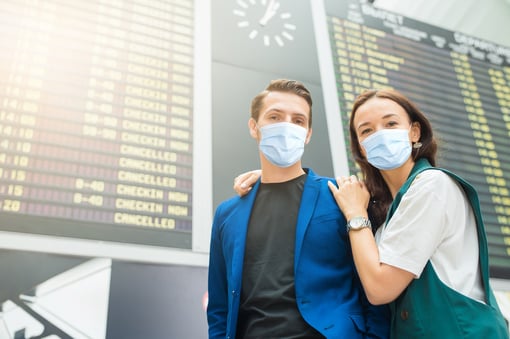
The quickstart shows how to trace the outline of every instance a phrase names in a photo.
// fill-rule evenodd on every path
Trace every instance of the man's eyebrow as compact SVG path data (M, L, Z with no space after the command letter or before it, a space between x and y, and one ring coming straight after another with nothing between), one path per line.
M264 114L266 114L274 112L279 113L283 113L283 110L282 110L278 108L270 108L270 109L264 112Z

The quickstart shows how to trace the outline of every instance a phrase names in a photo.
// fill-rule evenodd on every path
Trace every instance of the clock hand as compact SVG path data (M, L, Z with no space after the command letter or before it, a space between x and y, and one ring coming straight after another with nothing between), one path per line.
M260 26L266 26L269 21L276 13L279 7L280 7L280 3L274 0L270 0L266 8L266 10L263 16L259 21Z

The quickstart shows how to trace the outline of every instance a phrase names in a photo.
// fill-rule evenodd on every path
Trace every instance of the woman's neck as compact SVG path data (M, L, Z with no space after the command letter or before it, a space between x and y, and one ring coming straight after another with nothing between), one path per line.
M383 178L388 187L391 194L393 198L394 198L407 179L415 164L414 160L410 159L404 164L400 167L396 169L384 171L382 170L380 171Z

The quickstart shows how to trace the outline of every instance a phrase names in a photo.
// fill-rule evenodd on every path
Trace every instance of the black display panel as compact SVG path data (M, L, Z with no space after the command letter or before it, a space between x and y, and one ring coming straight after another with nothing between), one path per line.
M49 1L4 2L0 6L0 39L2 47L0 53L0 230L187 248L191 248L192 217L192 137L194 0L138 1Z
M378 9L370 4L357 1L330 2L327 10L341 113L346 135L348 135L348 118L354 97L367 88L394 88L405 94L414 101L431 120L440 144L439 165L455 172L473 184L478 191L483 211L489 245L491 276L499 278L510 278L510 87L510 48L462 34L432 26L392 13ZM356 167L351 157L349 166L352 171L356 171Z

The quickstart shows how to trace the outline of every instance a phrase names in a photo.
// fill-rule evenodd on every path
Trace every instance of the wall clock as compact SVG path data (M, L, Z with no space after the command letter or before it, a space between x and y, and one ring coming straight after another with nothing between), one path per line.
M292 13L283 9L280 2L276 0L236 0L237 8L232 11L238 18L237 26L245 32L250 40L261 41L264 46L268 47L275 46L284 47L285 44L294 40L294 34L296 27L292 22Z

